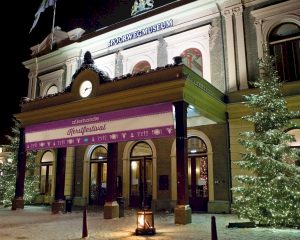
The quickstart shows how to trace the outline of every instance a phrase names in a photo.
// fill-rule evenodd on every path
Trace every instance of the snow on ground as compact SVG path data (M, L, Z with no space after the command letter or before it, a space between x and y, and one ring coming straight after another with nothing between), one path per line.
M196 213L192 214L192 223L185 225L178 225L174 224L174 214L170 213L156 213L154 216L155 227L157 233L152 236L135 236L136 222L136 210L125 210L125 217L107 220L103 218L103 210L93 210L87 211L87 222L89 239L114 240L120 239L129 240L155 239L160 240L204 240L211 239L211 214ZM74 240L81 239L82 235L83 215L82 211L77 210L70 213L60 214L52 214L49 207L31 206L25 206L24 210L11 211L9 208L0 208L0 240L20 239L41 240ZM300 240L300 230L292 229L252 228L227 228L228 223L240 221L235 215L227 214L215 214L217 226L217 234L219 240L255 240L259 239L268 240Z

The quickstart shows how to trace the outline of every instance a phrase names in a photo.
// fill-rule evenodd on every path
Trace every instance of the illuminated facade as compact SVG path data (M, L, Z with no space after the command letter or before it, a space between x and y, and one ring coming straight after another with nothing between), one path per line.
M91 34L81 35L78 39L69 37L68 41L57 42L57 49L39 54L23 63L29 70L29 80L28 99L23 102L21 113L16 114L25 130L24 150L39 149L36 161L40 164L40 198L36 201L52 204L54 213L62 209L65 197L72 197L74 205L104 205L104 218L117 217L117 196L123 196L128 207L150 207L154 210L175 210L175 223L191 223L191 210L212 213L230 212L231 198L231 187L235 185L234 177L240 171L233 161L238 161L241 148L237 143L238 133L252 127L240 119L248 110L242 105L243 95L253 92L248 83L258 78L257 59L262 56L262 42L268 42L271 52L278 57L277 67L281 76L286 82L283 89L289 108L295 110L300 109L300 3L296 0L280 2L264 0L198 1L187 0L173 2L159 8L154 8ZM22 190L15 197L14 205L22 207ZM292 147L300 147L299 129L292 129L298 140ZM93 58L89 63L82 59L88 50Z

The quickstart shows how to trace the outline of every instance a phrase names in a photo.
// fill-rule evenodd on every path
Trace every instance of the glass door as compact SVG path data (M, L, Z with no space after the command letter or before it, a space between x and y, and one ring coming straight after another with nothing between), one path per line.
M130 158L130 206L132 207L147 208L151 208L152 194L152 154L152 150L148 143L142 141L136 143L133 147L131 151Z
M106 185L107 167L107 163L105 162L92 162L90 166L90 197L89 195L90 200L90 204L103 206L105 202L106 192L107 190Z
M130 206L133 207L145 208L149 208L151 207L152 195L152 159L150 158L145 157L143 158L131 160L130 165Z
M189 198L189 202L191 207L193 211L207 211L208 193L208 182L207 161L207 157L205 156L203 157L189 157L188 160L188 180Z
M207 151L207 147L205 143L201 138L197 137L190 137L188 140L188 155L189 153L188 162L188 180L189 202L192 211L196 212L198 211L205 212L207 211L208 195L209 194L208 189L208 164Z
M89 204L103 206L105 202L106 195L107 189L107 152L106 148L102 146L97 146L93 151L91 155L90 162L90 171L89 192Z

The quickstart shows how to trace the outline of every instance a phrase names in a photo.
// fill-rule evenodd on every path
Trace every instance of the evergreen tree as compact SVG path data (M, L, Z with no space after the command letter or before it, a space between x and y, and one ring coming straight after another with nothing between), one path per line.
M289 147L289 143L295 140L293 136L284 131L295 126L291 120L300 117L300 111L289 111L285 100L282 95L280 79L277 72L274 67L274 58L265 49L263 59L259 60L260 77L257 81L253 83L259 92L245 96L246 101L245 105L251 109L251 114L243 117L243 119L254 124L255 131L247 131L240 133L239 143L245 148L245 152L241 154L241 160L236 163L249 174L241 175L236 178L240 185L233 189L235 196L233 210L237 212L240 217L249 219L263 225L276 226L284 226L300 228L300 168L294 165L299 156L295 149Z
M18 159L19 137L19 123L14 119L15 125L12 129L12 136L7 136L10 143L9 145L3 145L2 147L6 149L9 154L6 160L0 167L0 173L1 171L0 180L0 204L3 204L5 206L9 206L13 198L14 198L16 182L17 164ZM36 168L35 159L36 151L27 152L26 166L26 173L24 185L24 200L26 204L32 203L35 197L38 193L38 176L33 174Z

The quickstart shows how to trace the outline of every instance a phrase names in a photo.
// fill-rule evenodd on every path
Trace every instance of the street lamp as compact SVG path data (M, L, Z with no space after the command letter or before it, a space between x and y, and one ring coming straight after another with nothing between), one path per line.
M137 222L136 235L154 235L155 233L154 222L154 218L153 213L152 211L143 209L143 210L137 212Z
M144 181L141 186L142 188L142 192L143 196L142 201L142 208L141 210L137 212L137 225L136 232L135 230L136 235L155 235L154 220L153 212L149 209L145 207L145 202L146 188L147 190L146 183L146 169L144 166L144 173L143 171ZM145 158L144 161L144 165L146 165L145 162Z

